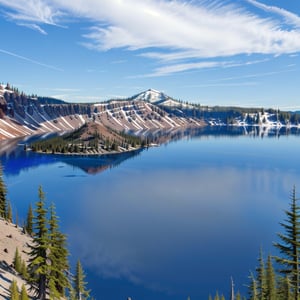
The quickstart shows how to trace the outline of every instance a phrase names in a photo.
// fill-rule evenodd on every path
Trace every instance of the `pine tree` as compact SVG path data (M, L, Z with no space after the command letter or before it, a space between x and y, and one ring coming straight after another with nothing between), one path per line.
M89 292L86 288L87 283L84 281L85 277L85 275L80 262L78 259L76 266L76 271L74 279L74 287L76 295L76 299L80 299L79 300L83 299L87 299L89 296Z
M3 180L3 169L1 164L0 167L0 217L1 217L5 219L6 217L6 211L7 203L6 194L7 192L5 184Z
M29 279L29 275L28 274L26 262L23 260L22 259L21 268L21 274L24 279L27 280Z
M285 277L282 278L282 276L278 281L278 293L277 291L278 300L292 300L291 287L290 281L288 277L289 276L285 276Z
M13 261L13 265L15 269L18 273L21 273L22 265L22 263L21 256L20 256L18 248L16 248L14 257Z
M30 247L29 272L33 289L37 284L37 288L36 292L38 299L42 300L46 300L46 291L48 283L49 278L48 277L51 269L50 262L48 258L50 249L49 248L49 239L47 225L47 221L46 217L47 211L45 208L45 196L41 186L40 185L38 192L38 196L39 200L36 204L35 215L33 222L34 226L33 243Z
M21 288L20 300L29 300L29 299L25 285L23 284Z
M266 299L269 300L276 300L277 298L276 281L274 269L272 263L271 256L269 255L267 260L266 273L266 287L267 285L266 294Z
M214 296L214 300L220 300L220 298L217 290L215 297Z
M58 295L63 297L65 294L65 290L69 285L69 281L67 275L67 271L69 270L68 255L68 251L66 245L66 236L59 231L58 221L58 217L56 216L55 207L53 203L50 207L49 231L50 243L50 253L49 258L51 261L51 267L50 279L53 284L52 289L57 291Z
M291 194L290 199L290 209L285 211L286 217L285 223L280 223L286 233L283 234L279 232L278 237L282 241L274 244L283 256L279 256L275 257L276 261L282 266L280 270L281 273L286 274L289 278L291 286L293 293L293 299L298 300L299 298L299 290L300 280L299 276L300 268L299 254L300 248L300 209L297 203L299 199L296 198L296 188L294 187Z
M7 204L6 213L6 218L8 222L12 222L13 217L12 214L12 208L10 203L8 200Z
M262 249L260 249L260 252L258 260L259 264L258 268L256 269L257 273L257 281L258 299L261 300L265 300L266 290L266 275L265 266L264 262Z
M250 274L250 285L248 287L249 300L258 300L258 299L257 282L252 272Z
M30 203L28 210L26 222L25 228L28 234L31 235L32 235L33 229L33 213L31 204Z
M10 291L10 298L8 299L13 300L19 300L19 293L16 280L13 280L11 284L9 289Z

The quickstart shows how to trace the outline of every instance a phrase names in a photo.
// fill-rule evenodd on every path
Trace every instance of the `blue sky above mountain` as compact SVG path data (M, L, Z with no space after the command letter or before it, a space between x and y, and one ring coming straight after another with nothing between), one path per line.
M300 73L299 65L300 39L300 7L296 1L270 0L207 1L203 0L184 1L156 0L28 0L0 0L0 12L1 44L0 49L1 81L8 81L26 92L58 97L70 101L99 101L114 97L127 97L149 88L154 88L176 98L203 104L235 105L277 107L288 109L298 109L300 90L298 80Z

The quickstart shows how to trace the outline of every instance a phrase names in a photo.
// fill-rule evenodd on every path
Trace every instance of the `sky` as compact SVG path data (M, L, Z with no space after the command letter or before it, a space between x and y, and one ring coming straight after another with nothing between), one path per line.
M97 102L113 98L126 98L151 88L161 91L176 99L207 105L229 105L267 107L293 110L300 109L300 5L298 0L189 0L48 0L0 0L0 82L4 83L8 82L26 93L59 98L71 102Z

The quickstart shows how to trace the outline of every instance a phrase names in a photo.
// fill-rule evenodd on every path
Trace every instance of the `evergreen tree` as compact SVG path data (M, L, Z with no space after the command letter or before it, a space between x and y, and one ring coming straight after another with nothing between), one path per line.
M1 217L5 219L6 217L6 211L7 203L6 194L7 192L5 184L3 180L3 169L1 164L0 167L0 217Z
M266 294L266 299L269 300L275 300L277 299L276 280L274 269L272 263L271 256L269 255L267 260L266 273L266 287L267 285Z
M12 216L12 208L10 203L8 200L7 205L6 214L6 218L8 222L12 222L13 217Z
M299 199L296 198L296 188L294 187L291 194L290 199L290 209L285 211L286 217L285 223L280 223L286 233L279 233L278 236L282 242L275 243L275 248L276 247L284 257L278 256L274 259L282 266L280 270L281 273L288 275L293 293L293 299L298 300L299 298L299 287L300 283L299 274L300 270L299 266L300 236L300 209L297 203Z
M29 279L29 275L28 274L26 262L23 260L22 259L21 268L21 274L24 279L27 280Z
M241 296L239 290L236 295L236 300L241 300Z
M220 300L220 298L217 290L215 297L214 296L214 300Z
M19 300L19 293L16 280L13 280L11 284L9 289L10 291L10 298L8 299L13 300Z
M23 284L21 289L20 300L29 300L29 299L25 285Z
M78 259L76 266L76 271L74 279L74 286L76 297L76 299L80 299L79 300L83 299L87 299L89 296L89 292L86 288L87 283L84 281L85 277L85 275L80 262Z
M16 248L14 257L13 261L13 265L15 269L18 273L21 273L22 265L22 263L21 256L20 256L18 248Z
M46 291L48 282L48 278L50 271L50 262L48 258L50 249L49 248L49 239L47 225L47 221L46 217L47 211L45 208L45 196L41 186L40 185L38 192L38 196L39 200L36 204L35 214L36 214L33 220L34 230L33 239L33 243L34 244L30 245L29 272L32 284L33 284L32 289L37 285L36 293L39 300L46 300Z
M250 285L248 287L249 300L258 300L258 299L257 282L252 272L250 274Z
M25 228L28 234L31 235L32 235L33 231L33 213L31 204L30 203L28 210L26 222Z
M291 287L290 281L287 275L284 277L279 278L278 283L278 290L277 294L278 300L292 300Z
M258 299L260 300L264 300L266 299L265 294L266 296L266 273L263 256L262 249L260 249L260 252L258 260L259 264L258 268L256 269L257 273L257 281Z
M50 280L54 282L52 288L55 293L54 288L58 294L58 295L63 296L65 295L65 290L69 285L69 281L67 275L67 271L69 270L68 255L68 251L66 245L66 236L59 231L58 221L58 217L56 216L55 207L53 203L50 208L49 230L50 244L50 254L49 258L51 261L51 267Z

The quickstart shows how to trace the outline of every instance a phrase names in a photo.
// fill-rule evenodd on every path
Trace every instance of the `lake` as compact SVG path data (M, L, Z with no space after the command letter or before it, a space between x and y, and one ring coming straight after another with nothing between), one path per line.
M38 186L42 184L48 203L55 202L60 219L61 230L68 235L68 242L71 255L70 260L73 266L78 258L83 264L92 293L96 299L111 300L123 299L142 300L154 299L159 300L200 299L206 299L217 290L228 298L230 290L230 277L234 279L235 289L246 295L249 271L255 271L259 249L263 248L265 254L274 253L272 242L278 239L275 233L282 230L278 224L284 217L283 210L288 208L290 192L294 184L300 188L300 138L296 129L292 132L273 132L263 135L257 131L238 129L205 129L192 136L184 135L176 141L136 153L121 156L95 157L71 157L43 155L23 151L23 146L14 141L0 143L1 159L4 169L4 176L13 210L18 213L20 224L25 218L29 203L36 203Z

